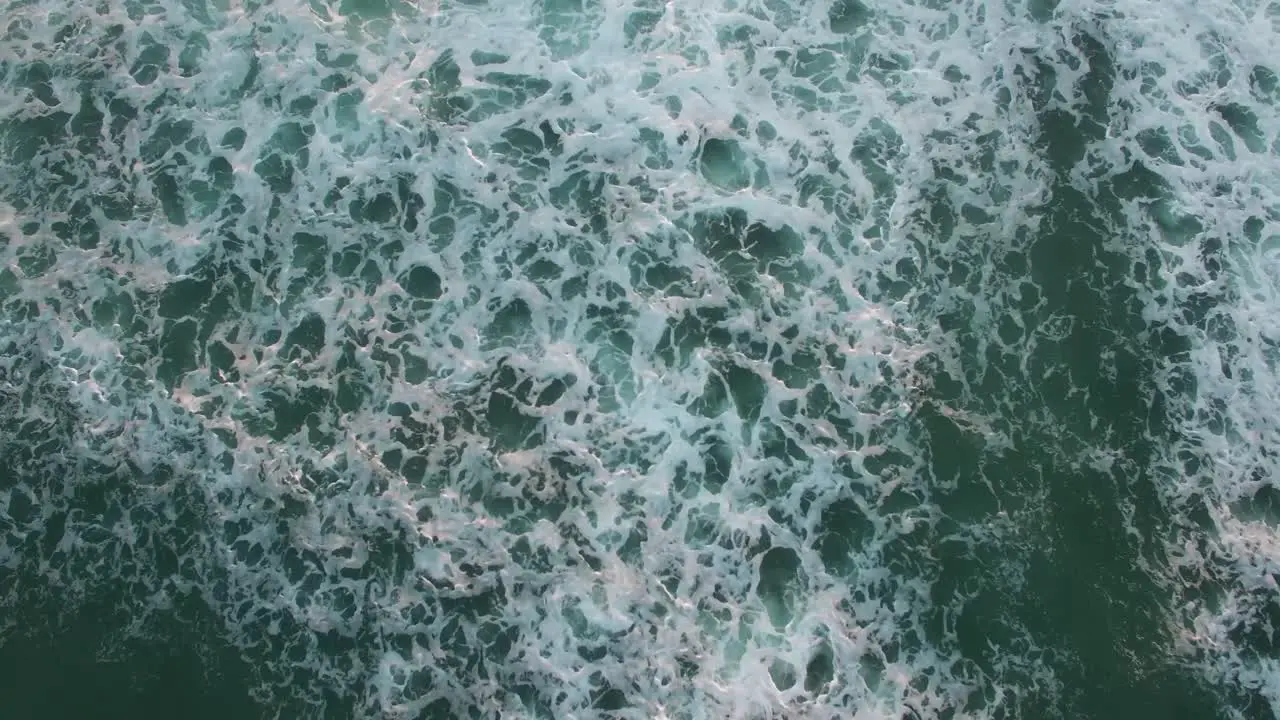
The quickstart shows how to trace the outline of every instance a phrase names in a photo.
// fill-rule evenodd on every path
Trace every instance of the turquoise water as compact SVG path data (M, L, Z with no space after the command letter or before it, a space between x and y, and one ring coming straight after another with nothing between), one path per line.
M585 2L195 0L91 4L38 0L0 6L0 717L25 718L1005 718L1271 718L1280 716L1280 488L1276 487L1280 436L1280 67L1280 3L1215 0L1193 2Z

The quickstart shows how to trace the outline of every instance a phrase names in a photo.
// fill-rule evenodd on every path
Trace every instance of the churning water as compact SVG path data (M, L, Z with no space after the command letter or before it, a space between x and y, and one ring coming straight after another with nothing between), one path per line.
M898 719L1277 718L1280 699L1280 1L1245 0L7 0L0 13L0 716L21 719L76 717Z

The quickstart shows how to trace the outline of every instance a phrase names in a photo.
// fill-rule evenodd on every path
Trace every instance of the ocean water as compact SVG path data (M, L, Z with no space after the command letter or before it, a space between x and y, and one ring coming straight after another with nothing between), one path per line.
M0 718L131 718L1097 719L1262 720L1280 715L1280 1L1255 0L0 0Z

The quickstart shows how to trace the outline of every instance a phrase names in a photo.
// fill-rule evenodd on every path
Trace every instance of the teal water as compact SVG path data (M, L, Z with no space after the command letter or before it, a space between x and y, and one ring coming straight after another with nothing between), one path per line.
M1277 363L1280 359L1280 82L1270 50L1280 29L1280 5L1254 1L713 3L204 1L83 4L35 0L0 5L0 717L529 718L1270 718L1280 716Z

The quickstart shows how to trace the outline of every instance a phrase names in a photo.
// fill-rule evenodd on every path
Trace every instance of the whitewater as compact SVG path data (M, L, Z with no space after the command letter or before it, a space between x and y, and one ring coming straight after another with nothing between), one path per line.
M12 0L0 2L0 679L58 674L33 648L83 654L87 673L122 667L139 696L161 691L159 648L198 669L182 692L231 687L265 718L916 718L1280 718L1280 106L1280 3L1260 0L632 0ZM55 717L23 680L0 680L19 717Z

